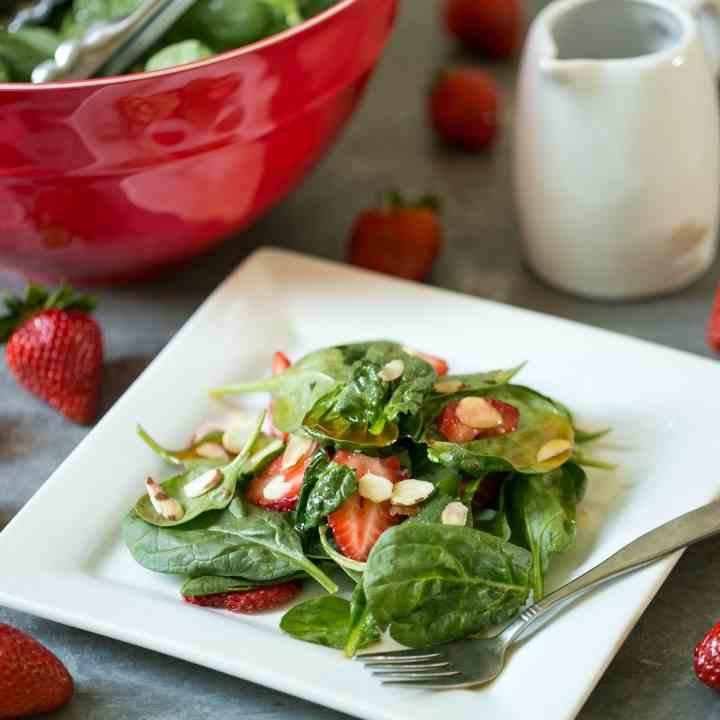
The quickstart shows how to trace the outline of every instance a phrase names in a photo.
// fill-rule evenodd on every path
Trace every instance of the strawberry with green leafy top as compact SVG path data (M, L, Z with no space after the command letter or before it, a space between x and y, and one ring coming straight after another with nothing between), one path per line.
M76 294L70 285L64 284L51 294L39 286L30 284L24 298L10 296L5 299L7 314L0 318L0 343L6 343L6 359L8 366L18 383L58 410L69 419L80 424L91 424L98 414L103 355L102 335L98 324L88 315L95 309L95 300L89 296Z
M348 256L348 261L354 265L407 279L420 281L428 275L441 250L443 243L443 233L439 218L439 204L436 198L427 196L411 203L406 201L398 192L390 193L378 206L365 211L357 218L353 227Z

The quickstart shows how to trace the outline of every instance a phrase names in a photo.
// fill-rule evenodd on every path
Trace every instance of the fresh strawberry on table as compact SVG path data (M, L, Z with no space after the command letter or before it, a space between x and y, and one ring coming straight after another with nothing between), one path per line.
M202 596L183 596L185 602L195 605L227 610L238 613L251 614L271 610L287 604L298 596L302 588L302 583L298 581L292 581L272 586L257 588L245 591L233 591Z
M445 0L445 20L449 31L470 48L481 52L489 57L499 59L510 57L516 53L520 46L522 39L524 20L524 12L522 0Z
M358 561L366 561L370 551L382 533L400 520L399 516L391 513L390 501L380 502L373 502L356 492L351 496L335 511L328 516L328 523L332 531L336 543L344 555ZM351 453L344 451L338 451L332 461L356 469L358 483L369 473L386 479L393 483L401 481L404 477L404 472L397 458L374 458L358 453Z
M718 284L712 310L707 329L707 341L709 346L712 350L720 352L720 284Z
M89 314L95 307L95 301L88 296L76 294L70 285L65 284L51 294L32 283L28 287L24 298L8 297L4 300L8 313L0 319L0 343L6 343L6 360L10 370L20 384L58 410L69 419L81 424L88 424L94 421L98 413L103 356L102 334L99 327Z
M49 712L59 708L67 703L73 694L73 680L65 667L55 655L31 637L7 624L0 624L0 719L19 718Z
M473 150L484 148L494 141L498 130L500 101L496 83L488 74L475 68L460 67L446 70L440 73L432 89L429 101L429 109L432 126L441 137L451 143Z
M693 658L693 664L694 670L699 680L713 689L720 691L720 621L713 626L695 648Z
M356 220L352 229L348 260L351 264L402 278L419 281L428 275L441 250L443 243L443 233L439 218L438 203L435 198L427 197L411 203L406 202L399 193L389 193L379 206L364 211Z

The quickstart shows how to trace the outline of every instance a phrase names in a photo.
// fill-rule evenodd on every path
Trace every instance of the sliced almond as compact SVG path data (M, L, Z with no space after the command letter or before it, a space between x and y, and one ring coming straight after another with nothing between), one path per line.
M220 444L212 442L208 442L200 445L195 449L195 453L201 457L214 460L220 460L226 462L230 459L225 449Z
M404 363L398 358L387 363L378 373L378 377L385 382L391 382L400 378L404 371Z
M212 489L216 487L222 482L223 476L222 472L218 469L211 469L201 475L184 486L184 493L187 497L194 498L201 497Z
M284 497L286 495L291 483L286 482L284 475L280 474L272 478L263 489L263 496L268 500L277 500Z
M466 397L459 402L456 412L458 419L464 424L475 429L489 429L502 425L503 421L501 414L485 399L481 397Z
M359 480L358 487L359 494L363 497L373 502L378 503L384 502L390 499L393 493L393 483L385 477L368 472Z
M249 415L239 414L224 430L222 441L224 447L229 453L238 454L244 449L245 445L253 433L256 423L256 419Z
M396 505L409 506L415 505L424 500L432 494L434 486L431 482L413 479L409 479L394 483L391 498L392 503Z
M168 520L175 521L180 520L184 515L184 510L182 506L176 499L169 496L162 488L159 484L155 482L152 478L148 477L145 482L146 487L151 503L158 514Z
M570 450L572 446L571 442L568 439L556 438L545 443L537 452L536 459L539 464L547 461Z
M286 470L296 465L301 458L309 452L313 442L310 438L300 435L290 435L287 446L283 454L282 459L281 469Z
M445 507L441 514L441 522L446 525L465 526L467 522L468 510L467 506L459 501L453 501Z
M458 380L446 380L444 381L440 381L434 384L433 389L440 394L454 394L463 388L464 384Z

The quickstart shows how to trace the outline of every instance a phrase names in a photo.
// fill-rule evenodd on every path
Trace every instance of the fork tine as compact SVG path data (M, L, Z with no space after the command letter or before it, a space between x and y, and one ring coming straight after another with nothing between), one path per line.
M431 682L437 679L450 678L457 678L463 674L459 671L455 670L434 670L436 671L423 672L407 671L409 672L387 671L380 671L372 672L373 676L382 678L385 682L389 681L404 680L419 680Z
M451 665L447 660L442 659L437 662L430 662L416 661L411 663L395 661L370 661L365 663L365 667L372 670L379 670L384 669L401 671L408 670L421 670L447 668Z
M356 656L357 659L363 662L375 660L393 661L397 659L400 662L408 662L424 660L429 660L439 658L444 655L439 652L424 650L403 650L399 651L391 651L372 653L363 653Z
M385 679L381 684L385 686L412 688L447 689L463 685L466 679L462 672L458 672L450 676L432 679L414 679L410 678L398 679Z

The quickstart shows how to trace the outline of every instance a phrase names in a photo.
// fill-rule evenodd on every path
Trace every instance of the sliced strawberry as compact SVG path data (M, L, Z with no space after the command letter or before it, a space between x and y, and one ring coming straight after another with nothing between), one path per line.
M447 361L442 358L411 349L405 348L405 352L421 359L428 363L433 367L437 374L441 376L448 374L449 368Z
M448 440L455 443L465 443L473 440L494 437L516 431L519 420L519 412L515 406L493 398L486 398L488 403L494 407L500 414L503 420L502 424L496 427L484 430L476 429L462 422L457 415L458 402L448 403L444 408L438 420L438 428L441 434Z
M362 562L366 560L373 546L383 532L400 520L398 516L392 514L389 502L375 503L354 493L340 508L328 516L328 521L335 540L342 553L348 557ZM397 457L384 458L372 458L362 454L340 451L333 458L334 462L348 466L356 470L358 481L367 473L383 476L394 483L404 479L404 473Z
M234 591L203 596L182 596L186 603L195 605L228 610L237 613L250 614L274 609L288 603L299 595L302 586L300 581L294 581L245 591Z
M290 511L295 508L303 481L305 472L313 455L317 448L317 444L313 443L305 454L291 467L283 470L282 466L284 459L283 455L275 459L263 472L251 480L245 495L249 501L261 507L282 512Z
M720 353L720 283L717 288L713 306L707 328L707 341L710 349Z
M483 479L473 497L472 502L477 509L483 509L492 505L495 501L499 492L502 476L501 474L494 473L487 476Z
M291 367L291 362L287 356L281 351L278 351L273 354L271 366L272 375L274 376L279 374ZM272 423L273 407L273 401L271 400L269 408L269 419L272 430L272 434L287 442L288 438L288 434L281 431L274 427Z

